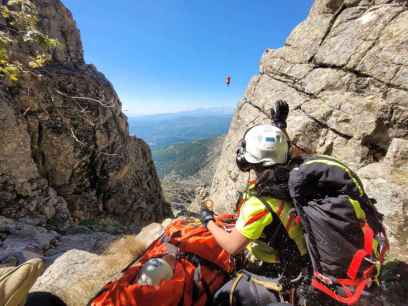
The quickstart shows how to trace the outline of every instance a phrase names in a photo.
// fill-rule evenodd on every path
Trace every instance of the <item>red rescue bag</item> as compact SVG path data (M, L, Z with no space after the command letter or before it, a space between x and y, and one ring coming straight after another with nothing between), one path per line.
M106 284L97 296L88 305L95 306L175 306L181 305L186 306L204 306L212 296L228 279L228 274L234 271L235 267L230 255L218 245L211 233L203 226L194 222L178 219L168 226L161 237L152 243L136 264L126 269L120 279ZM173 277L168 280L162 280L158 286L142 285L137 283L139 272L145 262L152 258L162 257L169 254L170 247L173 252L176 247L176 262ZM225 219L219 217L219 223L224 224Z

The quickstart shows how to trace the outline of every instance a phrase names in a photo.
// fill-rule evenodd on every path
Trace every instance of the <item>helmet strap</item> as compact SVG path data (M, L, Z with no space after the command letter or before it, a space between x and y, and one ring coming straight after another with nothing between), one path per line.
M246 192L250 191L249 190L251 179L251 171L248 171L248 175L246 187Z

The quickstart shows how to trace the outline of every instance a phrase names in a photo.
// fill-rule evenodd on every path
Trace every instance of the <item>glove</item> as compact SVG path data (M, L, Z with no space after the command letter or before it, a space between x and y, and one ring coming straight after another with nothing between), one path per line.
M200 213L200 219L204 226L207 227L209 222L212 221L214 221L214 212L209 209L205 207L202 207Z
M275 126L281 129L286 129L287 125L286 121L289 113L289 106L286 101L282 100L277 100L279 101L276 101L270 112L271 112L272 123L273 122Z

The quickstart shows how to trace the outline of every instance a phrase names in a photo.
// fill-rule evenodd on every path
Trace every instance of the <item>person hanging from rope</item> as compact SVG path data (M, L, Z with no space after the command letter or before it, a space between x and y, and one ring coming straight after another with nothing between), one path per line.
M229 87L231 83L232 78L231 75L227 75L225 79L225 83L227 87Z

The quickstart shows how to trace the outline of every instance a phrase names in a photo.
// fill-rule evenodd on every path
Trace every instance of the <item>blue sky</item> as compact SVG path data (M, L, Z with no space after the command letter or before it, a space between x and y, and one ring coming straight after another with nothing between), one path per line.
M107 0L63 0L64 4L71 10L80 29L85 52L86 61L96 65L113 84L119 95L123 104L123 108L128 115L175 112L205 107L234 107L244 92L251 77L258 73L259 61L264 49L281 47L289 34L295 26L305 19L312 4L312 0L125 0L118 1ZM228 73L232 76L232 86L227 88L224 84L224 78Z

